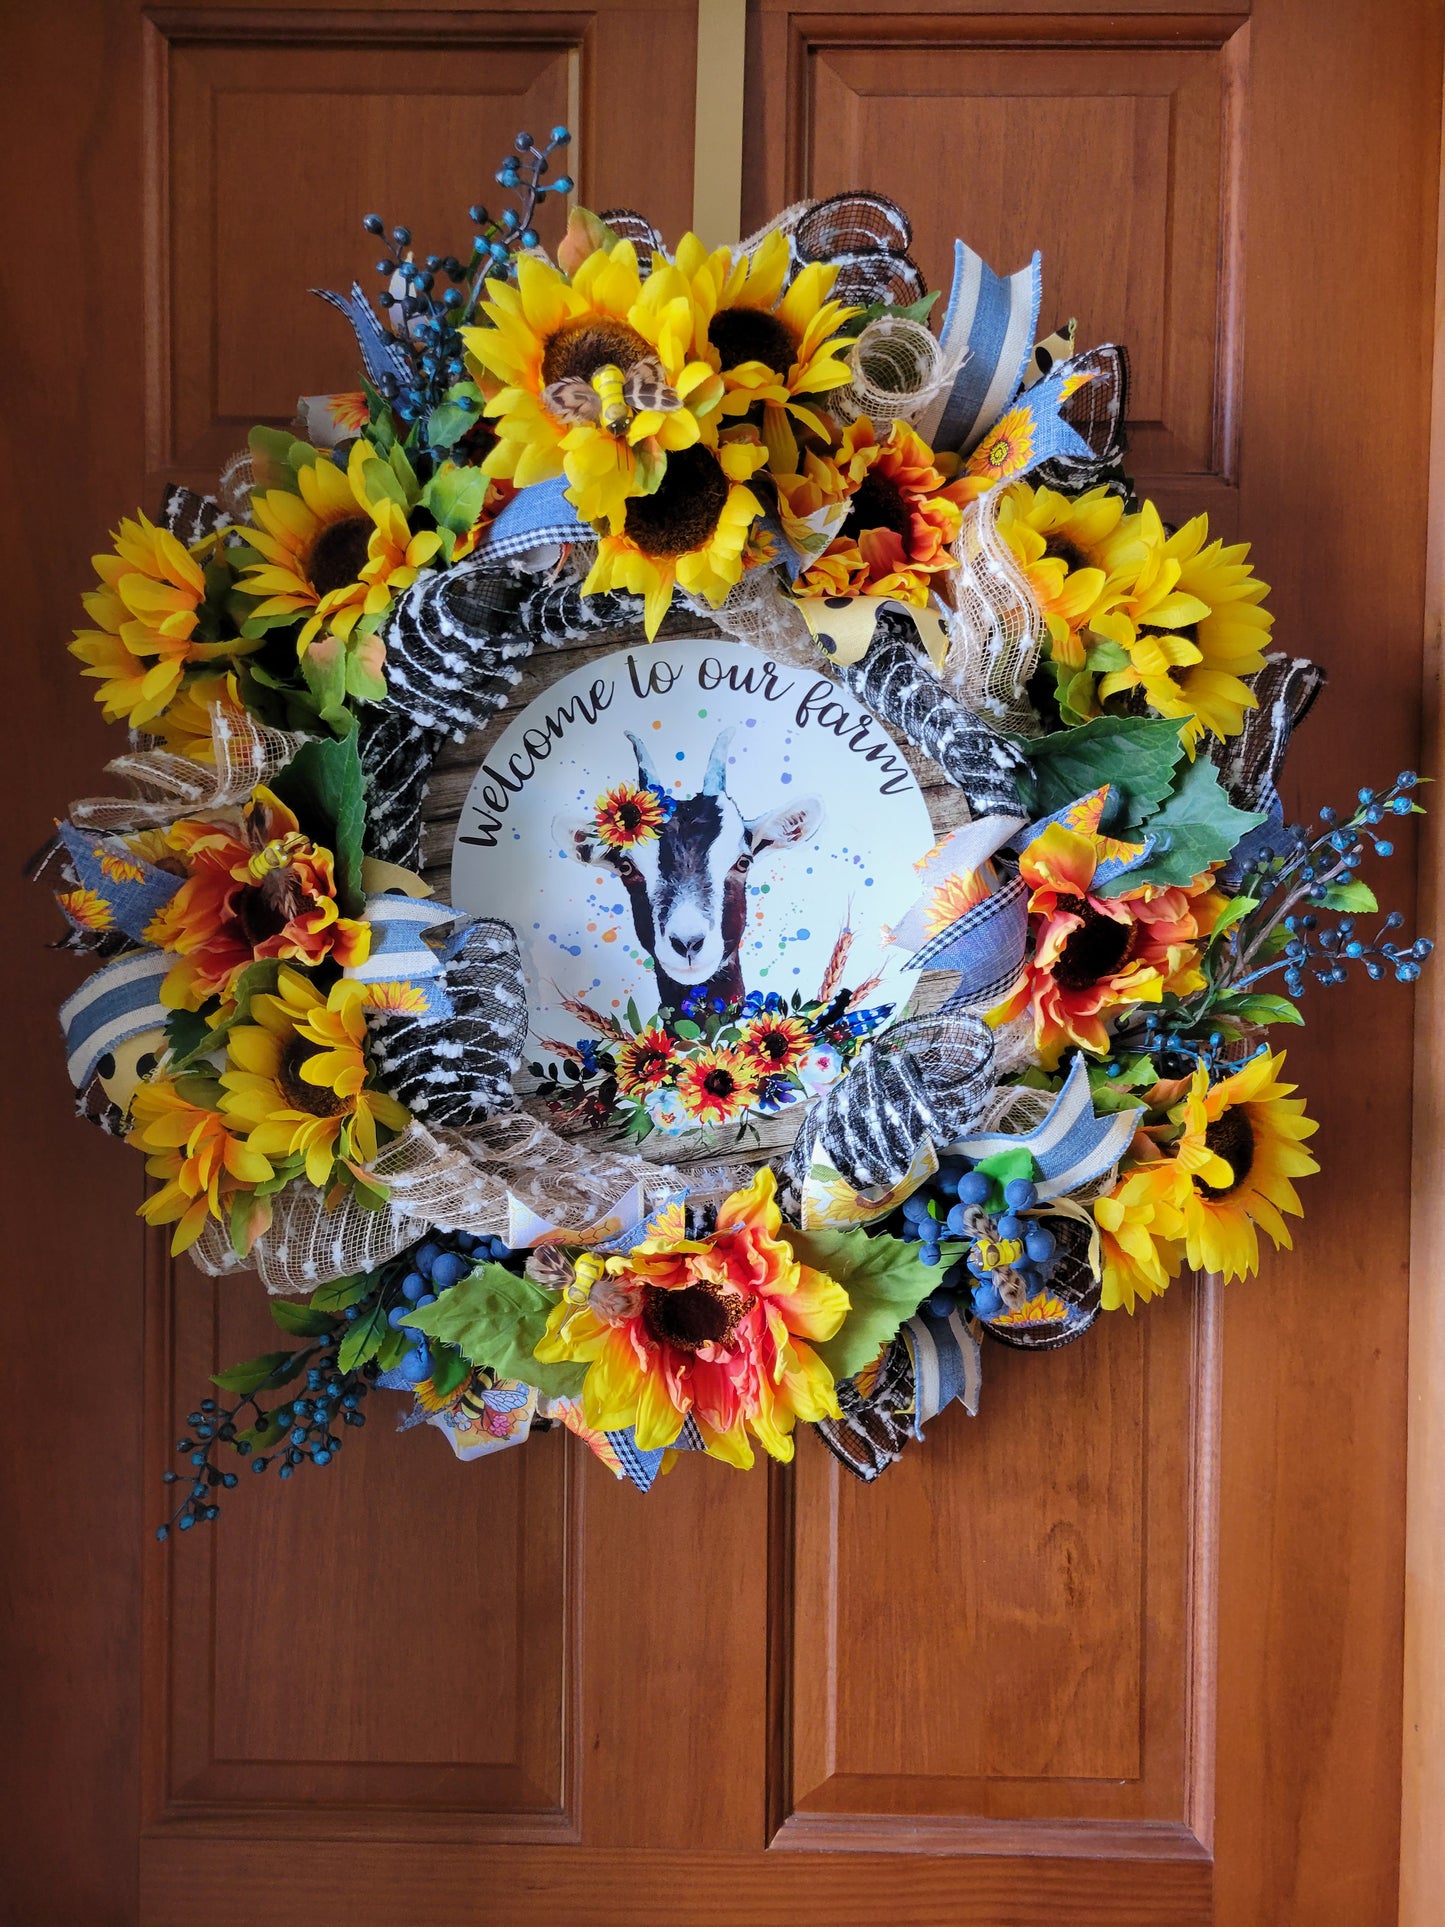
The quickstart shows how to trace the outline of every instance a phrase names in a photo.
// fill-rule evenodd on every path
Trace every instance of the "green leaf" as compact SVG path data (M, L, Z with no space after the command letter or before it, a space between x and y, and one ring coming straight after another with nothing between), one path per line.
M332 1333L336 1322L335 1315L311 1306L299 1304L293 1299L274 1297L270 1301L271 1316L280 1329L293 1335L312 1336Z
M280 966L276 960L264 959L246 966L238 979L233 993L235 1001L230 1014L218 1023L206 1025L203 1034L186 1057L178 1059L169 1066L172 1076L182 1076L198 1059L207 1058L221 1046L233 1028L249 1020L251 1002L257 995L275 992Z
M361 871L365 818L365 789L353 727L341 738L314 738L306 742L271 784L276 795L295 813L304 833L334 852L338 902L346 915L359 916L364 906Z
M856 337L869 323L886 315L897 316L915 321L922 325L927 323L932 307L939 298L941 290L936 290L909 304L893 304L881 301L869 304L848 319L837 332L844 337Z
M491 1262L440 1295L434 1305L408 1313L402 1324L455 1347L471 1364L523 1382L555 1397L580 1393L587 1367L579 1363L546 1364L532 1355L545 1330L546 1319L558 1300L529 1280Z
M1370 886L1360 879L1332 883L1326 890L1323 901L1328 909L1356 914L1366 914L1378 911L1378 903Z
M299 661L307 687L316 703L321 717L330 723L333 719L344 728L346 680L346 654L343 647L332 648L313 646Z
M936 1285L940 1273L918 1262L918 1246L887 1235L871 1236L862 1229L804 1231L785 1225L781 1235L792 1247L800 1262L833 1278L848 1292L851 1308L836 1336L813 1346L837 1380L847 1379L873 1360Z
M222 1389L242 1394L248 1394L265 1387L275 1371L290 1361L293 1355L290 1351L276 1351L242 1362L212 1376L211 1383Z
M1295 1005L1287 999L1273 994L1253 993L1231 1001L1223 1008L1252 1024L1264 1025L1276 1023L1303 1025L1305 1020Z
M470 1377L472 1368L461 1352L451 1347L440 1345L433 1352L433 1365L431 1375L432 1388L438 1397L447 1397Z
M1126 668L1130 661L1127 651L1118 643L1105 639L1095 639L1089 648L1085 660L1085 668L1094 673L1109 673Z
M290 1428L290 1418L281 1418L274 1410L262 1417L256 1424L237 1433L233 1445L248 1444L255 1451L264 1450L279 1442Z
M388 1328L375 1354L375 1363L379 1372L384 1373L394 1369L400 1362L408 1347L405 1334L396 1329Z
M1183 752L1179 720L1105 716L1075 728L1044 736L1027 744L1037 790L1034 813L1046 816L1106 784L1116 787L1124 804L1126 829L1136 827L1168 795L1173 771Z
M1037 1173L1032 1154L1022 1146L1018 1148L992 1154L976 1161L975 1168L994 1179L1000 1191L1007 1183L1016 1179L1032 1180Z
M1240 811L1229 802L1213 763L1202 753L1182 774L1173 794L1143 825L1144 834L1156 836L1156 846L1145 862L1103 886L1102 896L1115 896L1146 883L1158 886L1184 885L1213 863L1222 862L1249 830L1266 820L1263 813Z
M340 1344L337 1354L338 1368L343 1374L357 1369L374 1358L390 1328L382 1300L379 1295L377 1300L360 1318L350 1325Z
M343 1311L367 1296L372 1288L372 1280L370 1274L361 1274L353 1277L338 1279L322 1285L314 1292L309 1302L312 1307L321 1310Z
M1209 937L1211 945L1258 907L1259 899L1248 895L1237 895L1230 898L1217 918Z
M166 1019L165 1028L169 1048L176 1064L182 1064L189 1060L203 1044L209 1040L212 1034L204 1017L199 1012L172 1010Z
M702 1031L699 1025L689 1019L679 1019L671 1027L677 1037L686 1041L698 1041L702 1036Z

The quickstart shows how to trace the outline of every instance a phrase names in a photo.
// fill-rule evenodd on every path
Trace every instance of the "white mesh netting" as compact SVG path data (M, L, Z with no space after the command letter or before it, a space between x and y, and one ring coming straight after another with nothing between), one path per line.
M959 567L948 576L945 592L950 645L943 678L946 687L969 708L1015 734L1036 737L1042 727L1027 697L1027 685L1037 663L1043 628L1041 613L1018 563L997 527L998 493L995 488L964 508L961 530L953 549Z
M914 422L932 399L951 384L964 356L946 353L929 329L905 317L884 315L864 327L850 351L851 381L829 395L829 411L847 423L866 415L878 430L885 433L894 419Z
M305 734L276 730L264 725L238 707L223 703L211 707L214 765L209 766L161 749L143 749L112 760L106 766L107 771L132 787L131 797L87 797L71 805L70 819L80 827L102 833L158 826L185 816L234 805L248 798L254 785L270 783L306 740Z

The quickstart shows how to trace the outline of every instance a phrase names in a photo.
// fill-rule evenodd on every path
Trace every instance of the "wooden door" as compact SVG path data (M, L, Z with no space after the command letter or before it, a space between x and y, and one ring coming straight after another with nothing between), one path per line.
M677 233L692 207L695 9L640 1L438 12L402 4L139 8L135 0L73 0L7 15L12 236L6 243L7 692L21 704L5 763L7 1271L3 1486L12 1574L6 1684L5 1901L15 1922L251 1923L264 1919L836 1927L862 1921L1360 1927L1394 1920L1398 1857L1411 1005L1406 991L1331 991L1291 1055L1323 1123L1300 1249L1229 1292L1186 1289L1054 1356L989 1352L981 1418L952 1409L876 1488L855 1487L810 1437L792 1470L747 1476L688 1462L643 1501L555 1434L477 1467L455 1464L429 1430L390 1438L379 1419L324 1474L234 1494L218 1528L164 1549L153 1542L167 1448L209 1370L266 1346L259 1290L173 1267L134 1221L138 1162L73 1120L51 1011L76 967L44 952L54 913L15 873L65 800L94 787L109 736L62 648L103 531L171 478L205 485L254 419L289 417L296 394L347 385L352 359L334 319L303 292L367 270L359 216L373 207L452 247L516 126L573 125L582 198L636 203ZM1134 349L1136 471L1163 508L1252 540L1286 643L1327 663L1333 690L1298 746L1287 801L1303 810L1419 760L1426 456L1442 37L1435 0L1269 0L1223 12L1189 1L888 8L857 0L805 12L762 0L748 11L746 226L793 198L866 182L903 200L934 286L958 232L1003 271L1044 250L1046 323L1077 314L1083 340L1122 338Z

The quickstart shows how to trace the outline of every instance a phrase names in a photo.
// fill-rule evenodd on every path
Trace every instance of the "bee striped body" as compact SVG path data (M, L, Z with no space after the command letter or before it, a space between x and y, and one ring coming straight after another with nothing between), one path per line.
M543 391L542 402L555 417L570 424L593 423L617 441L625 438L638 412L671 413L682 406L680 398L667 382L665 370L657 358L649 355L625 370L610 362L597 369L588 380L576 375L551 383Z

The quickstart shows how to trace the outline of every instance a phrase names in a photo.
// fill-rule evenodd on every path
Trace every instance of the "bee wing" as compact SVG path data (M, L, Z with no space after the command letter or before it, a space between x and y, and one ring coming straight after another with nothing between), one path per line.
M624 394L630 405L637 411L673 412L682 406L681 399L667 382L665 370L657 358L648 356L638 361L628 371L624 386Z
M558 419L575 423L595 421L599 416L601 404L599 398L589 382L575 376L564 378L545 387L542 393L543 405Z

